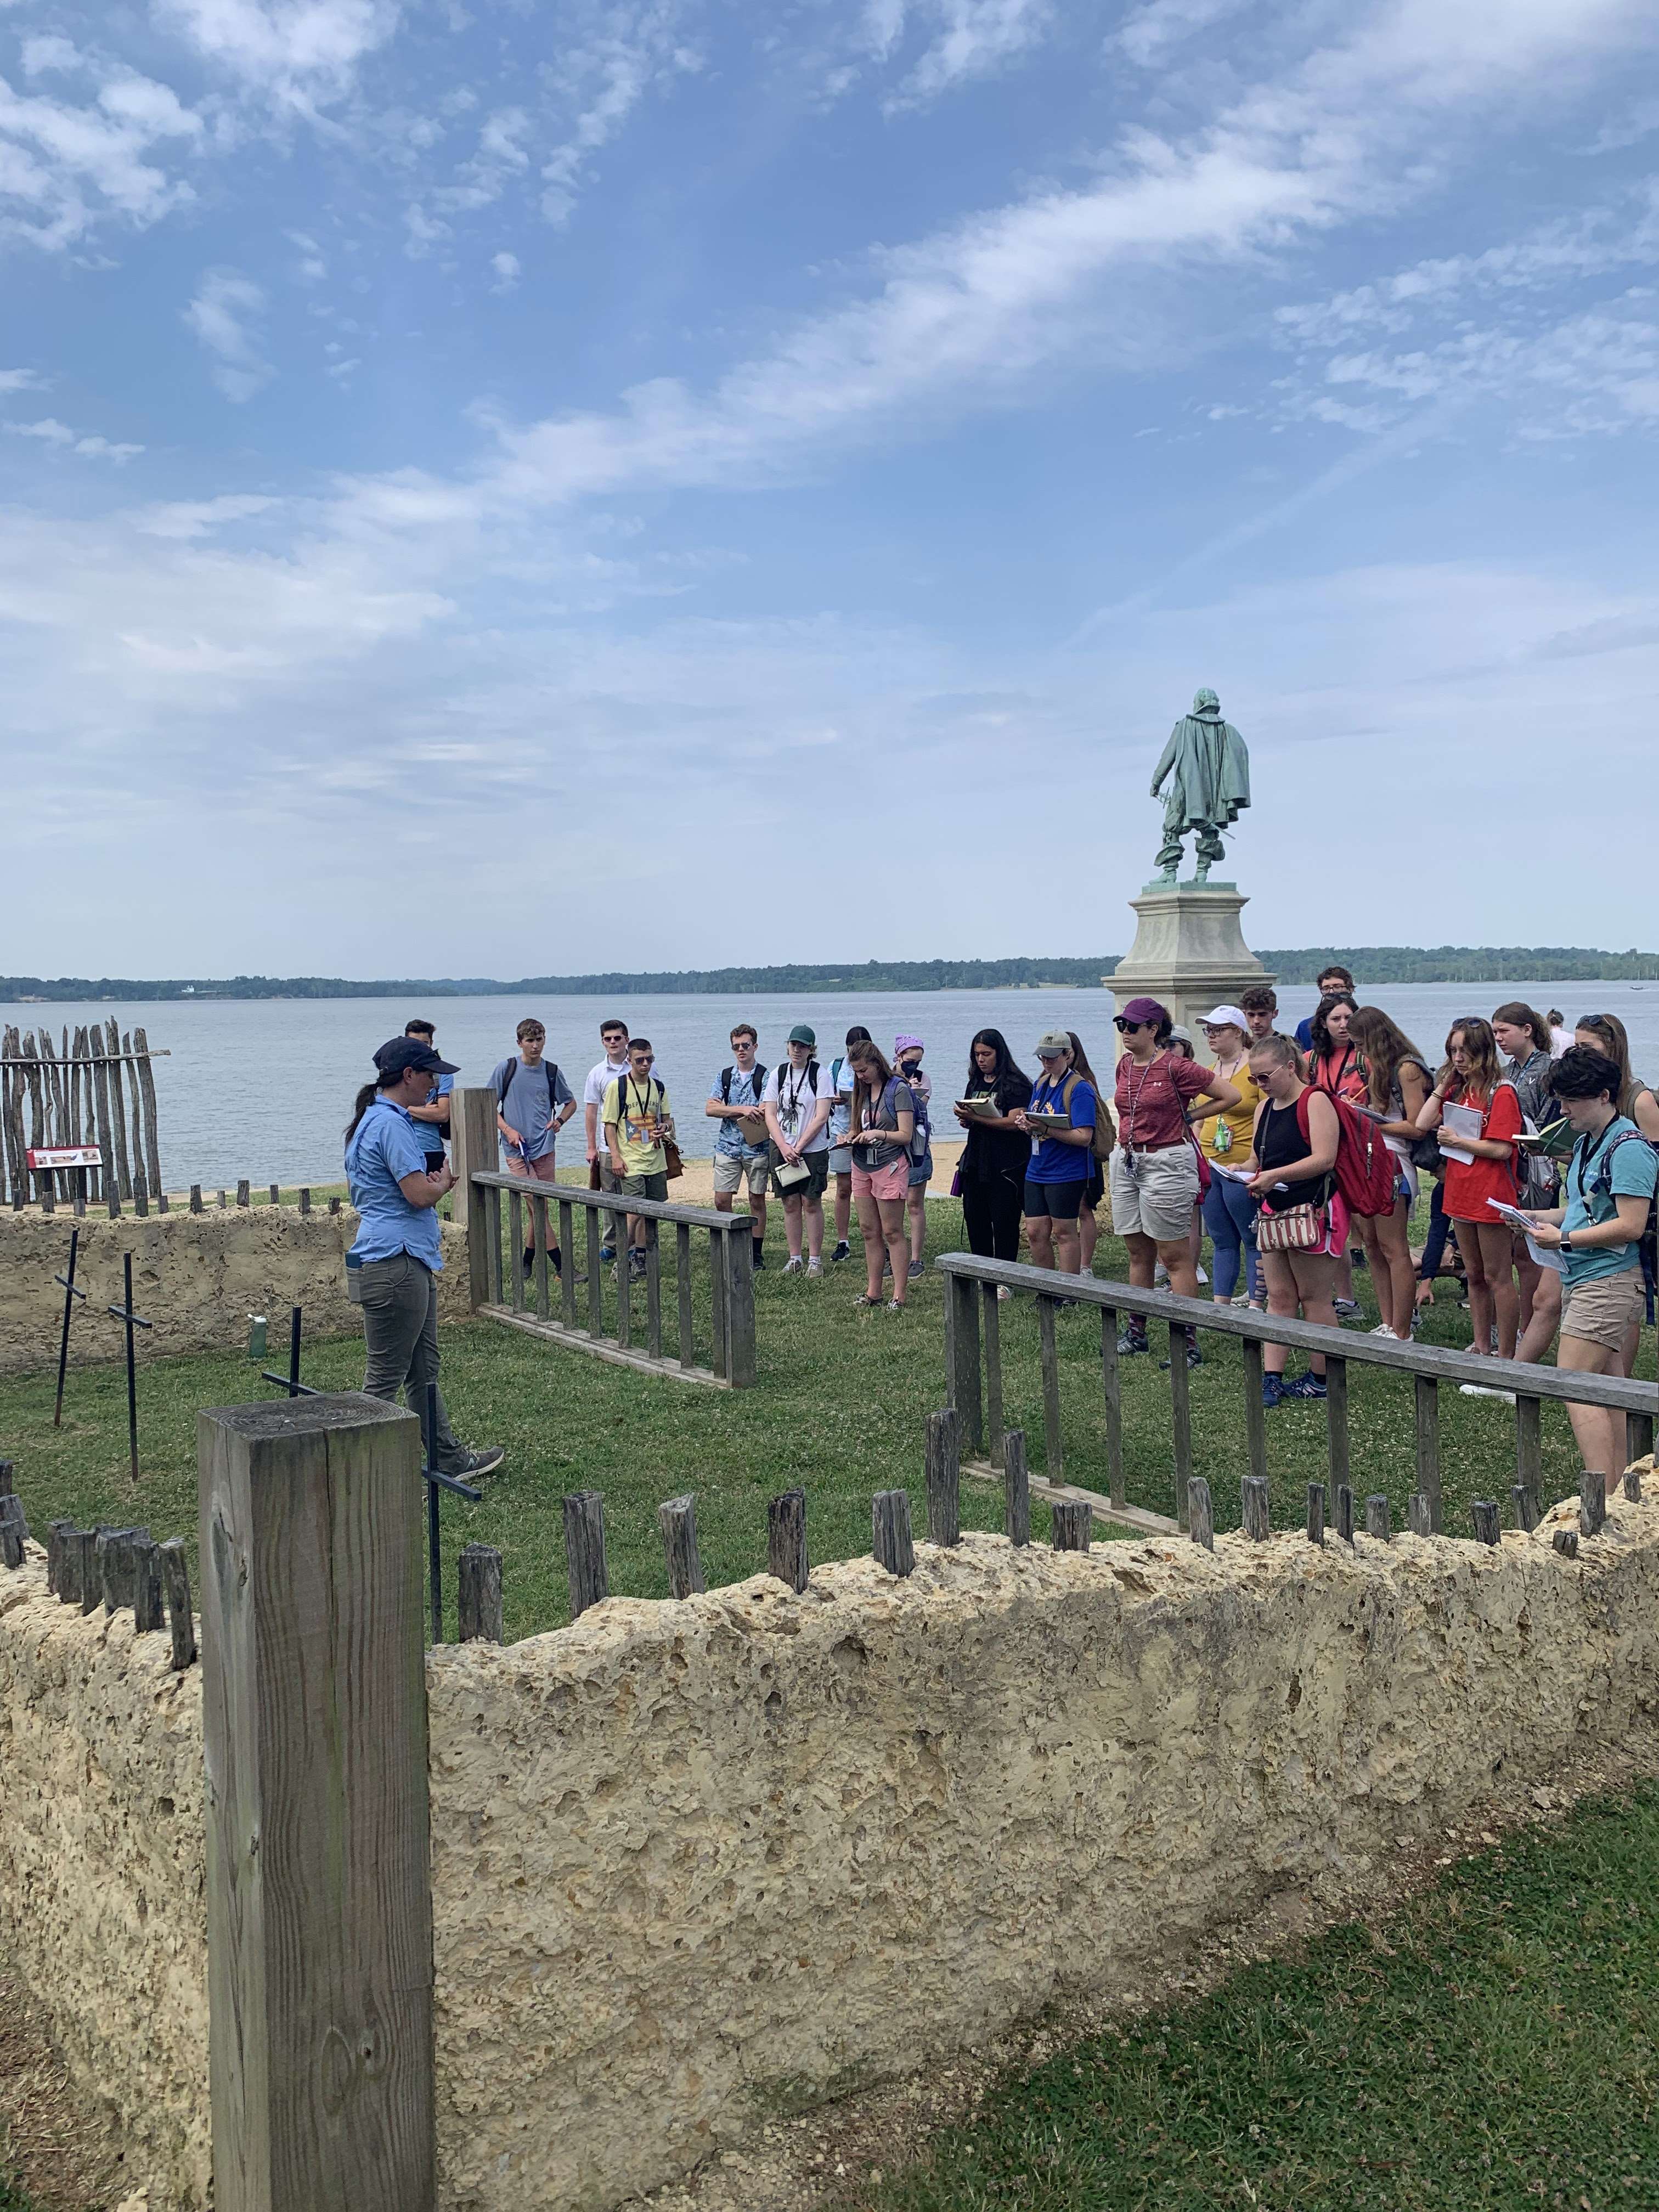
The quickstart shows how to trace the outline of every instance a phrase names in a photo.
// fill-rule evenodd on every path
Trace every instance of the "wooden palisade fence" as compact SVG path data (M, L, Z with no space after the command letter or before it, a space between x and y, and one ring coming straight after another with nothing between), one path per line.
M24 1033L13 1025L0 1034L0 1194L16 1210L33 1201L50 1209L59 1199L155 1202L165 1211L160 1164L157 1109L151 1061L167 1054L152 1050L142 1025L123 1035L112 1017L106 1024L62 1030L57 1047L46 1024ZM100 1153L100 1165L84 1170L31 1170L26 1155L31 1149L93 1146Z

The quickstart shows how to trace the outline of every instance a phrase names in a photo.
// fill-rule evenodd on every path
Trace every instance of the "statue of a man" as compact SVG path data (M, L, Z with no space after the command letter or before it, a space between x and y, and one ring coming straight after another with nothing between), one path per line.
M1168 779L1163 842L1158 856L1161 884L1174 884L1182 856L1183 836L1194 833L1195 883L1206 883L1212 864L1224 856L1221 834L1250 803L1248 751L1239 732L1222 718L1216 692L1205 688L1195 695L1192 713L1176 722L1153 776L1151 795L1157 799Z

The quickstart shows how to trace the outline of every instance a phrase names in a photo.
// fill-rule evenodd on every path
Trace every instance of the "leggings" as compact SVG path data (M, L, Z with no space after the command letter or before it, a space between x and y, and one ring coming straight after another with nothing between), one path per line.
M1225 1176L1213 1176L1202 1205L1203 1219L1212 1243L1214 1262L1213 1296L1231 1299L1237 1286L1241 1252L1245 1259L1248 1294L1254 1299L1261 1296L1255 1229L1255 1205L1245 1185Z
M964 1181L962 1192L963 1213L971 1252L977 1256L1017 1262L1020 1256L1020 1231L1023 1201L1023 1183L1005 1175L994 1175L988 1181Z

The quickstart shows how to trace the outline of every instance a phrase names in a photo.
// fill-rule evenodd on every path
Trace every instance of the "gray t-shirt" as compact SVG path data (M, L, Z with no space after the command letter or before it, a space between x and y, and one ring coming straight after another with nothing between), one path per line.
M525 1139L522 1157L532 1162L554 1154L555 1139L550 1125L557 1108L574 1101L574 1095L558 1066L544 1059L532 1069L517 1058L498 1063L489 1079L501 1118ZM512 1070L511 1079L502 1103L502 1087Z
M873 1112L870 1112L868 1097L854 1093L854 1113L863 1117L863 1127L894 1131L893 1140L854 1145L851 1152L854 1164L874 1174L906 1155L906 1147L896 1139L897 1115L902 1112L916 1113L916 1099L908 1081L895 1076L887 1083Z

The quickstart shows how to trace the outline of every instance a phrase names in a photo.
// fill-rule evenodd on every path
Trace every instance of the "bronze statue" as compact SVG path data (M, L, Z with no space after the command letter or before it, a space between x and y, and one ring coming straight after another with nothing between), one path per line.
M1205 688L1195 695L1192 713L1176 722L1154 775L1151 796L1158 798L1167 778L1170 785L1165 804L1163 843L1158 855L1160 885L1174 885L1182 856L1183 836L1194 833L1195 884L1207 883L1211 865L1224 857L1221 834L1250 803L1248 750L1237 730L1222 719L1216 692Z

